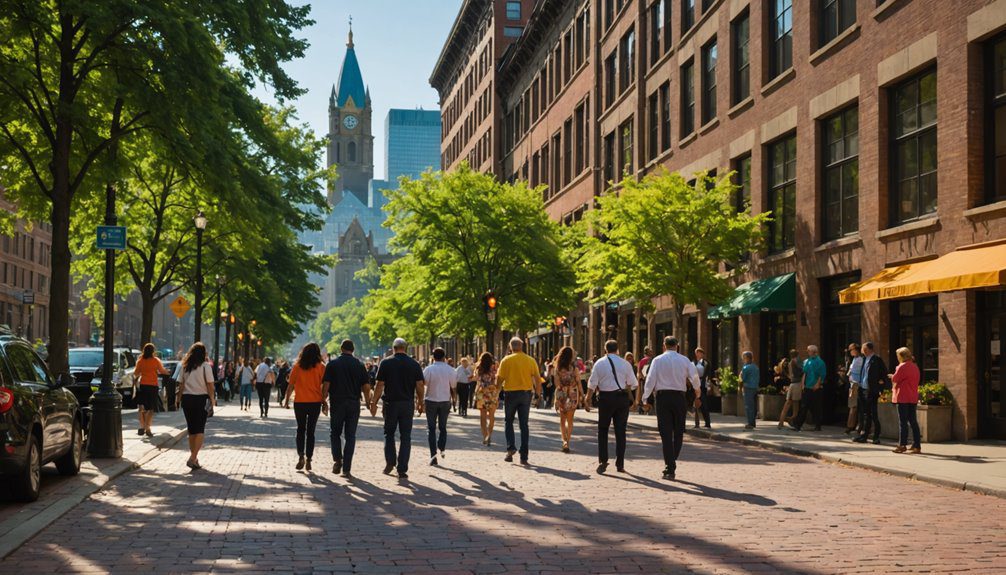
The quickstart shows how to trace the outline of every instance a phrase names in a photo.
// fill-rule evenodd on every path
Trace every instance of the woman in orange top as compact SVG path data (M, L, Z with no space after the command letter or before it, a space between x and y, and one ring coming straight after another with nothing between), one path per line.
M168 373L159 359L154 356L155 348L151 343L146 343L143 348L142 357L137 361L133 378L138 384L135 399L137 405L140 425L138 435L145 435L149 437L153 437L151 426L158 399L158 385L159 375Z
M323 405L327 408L322 389L322 381L325 369L320 348L317 343L311 342L303 347L289 376L289 381L284 404L288 409L291 396L295 396L294 411L297 423L296 444L298 456L297 470L305 469L311 472L311 460L313 455L315 439L315 430Z

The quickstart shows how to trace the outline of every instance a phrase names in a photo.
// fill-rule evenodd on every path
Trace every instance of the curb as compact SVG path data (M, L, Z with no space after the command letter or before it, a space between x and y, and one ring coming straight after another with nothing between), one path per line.
M169 437L159 444L155 445L135 461L123 461L110 467L106 470L76 489L72 493L57 500L32 517L6 532L0 539L0 559L4 559L65 514L94 494L104 489L113 481L124 474L139 468L175 445L187 434L184 424L181 428L174 428Z
M848 466L917 481L955 490L964 491L1006 499L1006 489L994 487L979 483L970 483L894 469L801 448L773 444L754 439L734 436L701 429L686 428L686 434L705 439L754 447L785 454L816 459L823 462ZM628 427L636 430L649 431L656 431L654 428L629 421ZM597 421L582 417L574 416L574 420L583 423L596 425Z

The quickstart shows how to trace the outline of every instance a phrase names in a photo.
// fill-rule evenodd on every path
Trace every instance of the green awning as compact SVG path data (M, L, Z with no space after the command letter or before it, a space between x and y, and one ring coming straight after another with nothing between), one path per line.
M796 295L795 273L789 273L770 278L762 279L746 283L738 287L730 299L720 305L709 308L707 314L708 319L720 319L762 312L776 312L795 311Z

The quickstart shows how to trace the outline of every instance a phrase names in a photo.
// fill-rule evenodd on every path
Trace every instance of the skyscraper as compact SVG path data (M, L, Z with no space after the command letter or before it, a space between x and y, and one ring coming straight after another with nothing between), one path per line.
M420 110L390 109L386 119L385 128L386 170L385 177L389 185L396 186L400 175L415 178L427 169L440 170L440 148L441 126L440 112L433 110Z

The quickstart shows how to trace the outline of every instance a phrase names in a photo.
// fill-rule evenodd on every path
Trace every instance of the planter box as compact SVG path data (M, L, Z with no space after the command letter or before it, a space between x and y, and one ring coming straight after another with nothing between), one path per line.
M778 422L785 401L785 397L781 395L776 395L758 394L757 402L760 420Z
M725 415L734 416L738 414L738 400L736 394L726 394L721 397L722 409L722 414Z
M923 443L928 443L950 441L952 437L952 406L933 406L919 405L917 409L918 419ZM899 440L900 425L896 405L888 403L883 403L878 406L882 433L881 436L888 439ZM909 429L909 443L911 440L911 433Z

